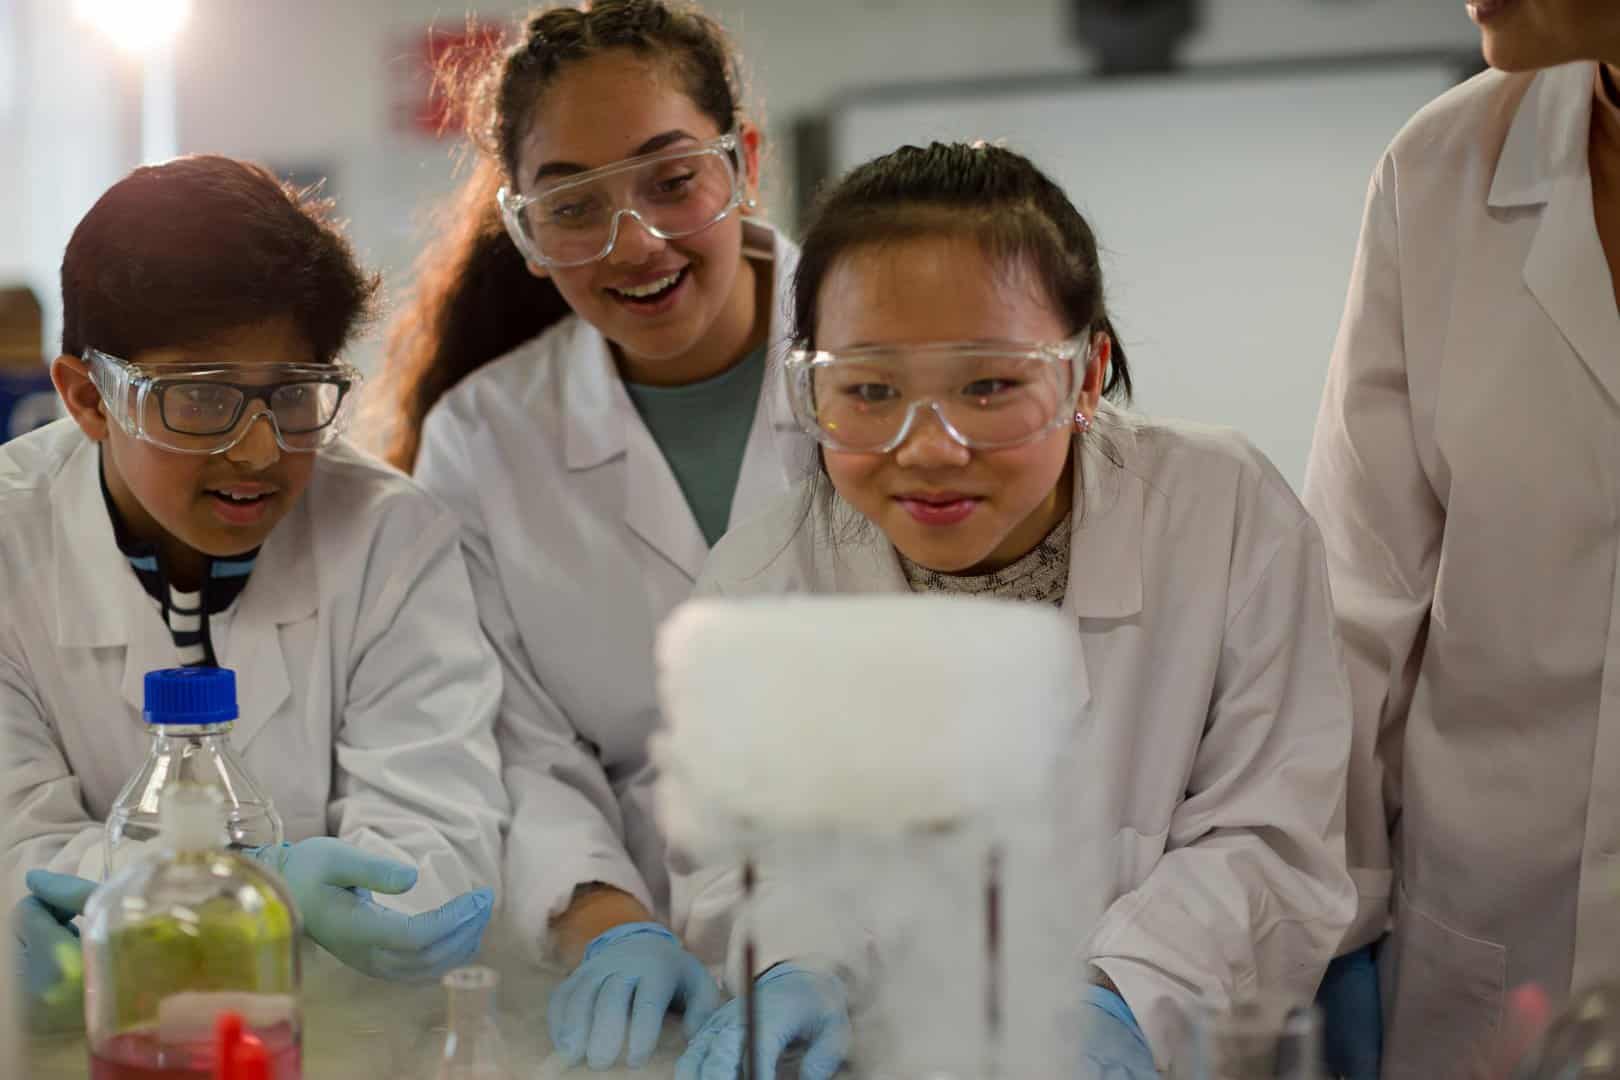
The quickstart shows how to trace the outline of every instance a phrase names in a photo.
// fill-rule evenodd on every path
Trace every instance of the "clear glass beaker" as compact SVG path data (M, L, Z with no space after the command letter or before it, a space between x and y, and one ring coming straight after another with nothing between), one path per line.
M449 996L448 1028L433 1064L424 1074L434 1080L516 1080L496 1019L496 994L499 978L495 970L482 966L455 968L441 980Z
M1322 1054L1320 1014L1311 1002L1277 994L1255 994L1223 1002L1200 1001L1193 1010L1191 1059L1194 1080L1326 1080Z

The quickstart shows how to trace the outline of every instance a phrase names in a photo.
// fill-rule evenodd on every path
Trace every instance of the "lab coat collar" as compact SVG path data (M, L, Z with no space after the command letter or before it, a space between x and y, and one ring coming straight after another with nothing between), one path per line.
M215 641L219 663L236 671L240 714L232 738L238 749L246 746L291 695L291 683L281 640L281 628L314 617L319 609L319 562L316 541L314 500L320 497L320 463L316 463L316 479L263 545L251 578L238 599L222 640Z
M118 546L100 488L99 457L95 443L87 439L71 454L51 492L55 562L53 582L58 644L63 647L122 647L126 650L121 694L137 713L144 707L144 678L147 672L176 665L179 657L157 606L145 592ZM237 601L219 662L236 670L242 715L236 726L236 745L243 745L290 694L290 685L279 641L279 626L312 616L318 605L310 500L314 484L263 545L250 581Z
M1128 415L1105 405L1094 432L1075 442L1080 465L1074 475L1074 506L1081 511L1071 542L1068 582L1062 609L1078 620L1129 619L1143 610L1142 556L1145 485L1132 467L1140 455L1135 423ZM832 591L840 593L905 593L910 590L894 548L875 526L850 527L854 511L822 484L811 526L821 532L819 547L832 553ZM1077 704L1090 701L1089 677L1082 643L1077 640L1073 671Z
M621 405L614 391L620 382L611 350L605 337L585 320L575 316L559 331L568 335L555 353L560 365L559 377L562 385L565 460L570 471L593 468L625 453L625 424L618 414ZM625 396L623 404L632 407Z
M570 332L578 335L560 354L567 358L562 372L566 459L570 469L591 469L623 454L628 460L624 518L629 528L694 582L710 550L666 459L641 420L616 369L606 338L583 320L575 319ZM787 332L787 308L797 251L775 229L745 220L743 245L745 257L770 261L774 285L765 377L742 461L732 505L732 523L759 511L788 487L810 460L810 443L793 424L781 363Z
M733 527L772 504L782 493L812 474L816 467L815 444L794 419L785 376L785 357L791 346L793 280L798 260L798 249L771 227L745 220L744 253L773 263L774 285L765 376L733 500L728 526Z
M290 696L291 684L280 639L280 627L312 617L319 607L311 502L319 485L314 482L262 546L252 575L229 616L221 618L213 634L218 664L235 672L239 715L233 727L233 745L243 749ZM176 663L176 652L161 620L147 616L147 623L130 625L121 691L126 701L139 710L143 708L145 673Z
M1494 209L1544 204L1548 201L1556 181L1585 170L1593 90L1596 77L1596 64L1582 61L1537 73L1518 103L1497 163L1487 203Z
M876 527L863 522L858 529L852 527L855 511L830 491L830 485L823 483L817 492L817 511L810 526L821 531L818 545L832 554L832 591L840 594L907 593L911 590L894 547ZM1083 707L1090 702L1089 678L1082 638L1076 636L1071 676L1076 707ZM1073 614L1075 609L1067 597L1062 609ZM1070 589L1075 581L1071 556Z
M1071 540L1069 570L1063 609L1079 619L1124 619L1140 614L1143 600L1142 563L1144 484L1130 469L1138 453L1135 426L1127 415L1106 407L1099 415L1099 429L1075 442L1080 464L1074 479L1074 504L1079 515ZM856 512L830 491L824 480L820 487L814 527L826 531L826 548L834 553L833 578L835 592L905 592L910 590L894 547L876 527L863 522L858 529L850 527ZM1112 444L1107 450L1097 441L1105 439ZM1124 465L1116 465L1106 454L1119 458Z
M653 549L694 582L708 554L708 544L669 464L650 432L641 421L621 381L614 379L613 386L620 409L628 417L623 427L627 450L626 490L623 516L626 525Z
M1081 619L1124 619L1140 614L1143 604L1142 557L1145 486L1132 467L1138 456L1138 437L1134 421L1126 414L1105 405L1098 413L1093 433L1077 438L1075 452L1081 467L1076 469L1073 504L1077 518L1071 540L1069 574L1063 608Z
M132 629L153 618L161 628L161 617L119 548L102 495L97 444L76 434L81 443L71 452L50 493L54 559L52 611L56 620L55 644L63 648L123 646L131 641Z

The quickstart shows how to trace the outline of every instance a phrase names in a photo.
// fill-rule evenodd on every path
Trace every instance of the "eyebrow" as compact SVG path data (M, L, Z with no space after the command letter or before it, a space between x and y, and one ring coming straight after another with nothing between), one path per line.
M683 141L698 141L695 136L683 130L674 129L654 136L645 141L623 160L627 160L660 151ZM554 161L543 164L534 175L533 182L537 183L550 177L582 173L592 170L584 166L576 163L564 161Z

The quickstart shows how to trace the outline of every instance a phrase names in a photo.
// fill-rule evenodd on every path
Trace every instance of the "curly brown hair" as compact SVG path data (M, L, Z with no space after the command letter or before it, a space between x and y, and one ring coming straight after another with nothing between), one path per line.
M390 414L385 456L402 470L414 468L422 423L435 403L467 375L513 350L568 315L570 309L551 282L531 275L504 229L495 201L496 191L516 173L519 144L549 83L567 66L614 49L671 62L693 102L724 132L735 126L741 98L740 67L724 29L696 7L673 0L595 0L577 7L549 7L532 12L524 22L520 38L480 72L457 65L447 74L448 92L460 102L479 160L464 183L438 215L439 234L417 260L415 284L389 329L381 404Z

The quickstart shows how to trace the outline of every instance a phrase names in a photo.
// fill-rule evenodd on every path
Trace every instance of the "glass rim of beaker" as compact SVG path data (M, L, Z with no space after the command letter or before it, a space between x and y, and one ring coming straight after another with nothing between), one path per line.
M444 987L454 990L486 990L495 989L499 982L499 975L494 969L484 965L468 965L453 969L442 977L441 982Z
M1220 1017L1227 1032L1274 1033L1280 1037L1297 1037L1321 1032L1322 1027L1322 1012L1313 1000L1278 991L1262 991L1239 994L1201 994L1195 1000L1195 1014L1199 1020ZM1235 1010L1243 1006L1256 1003L1267 1006L1249 1018Z

